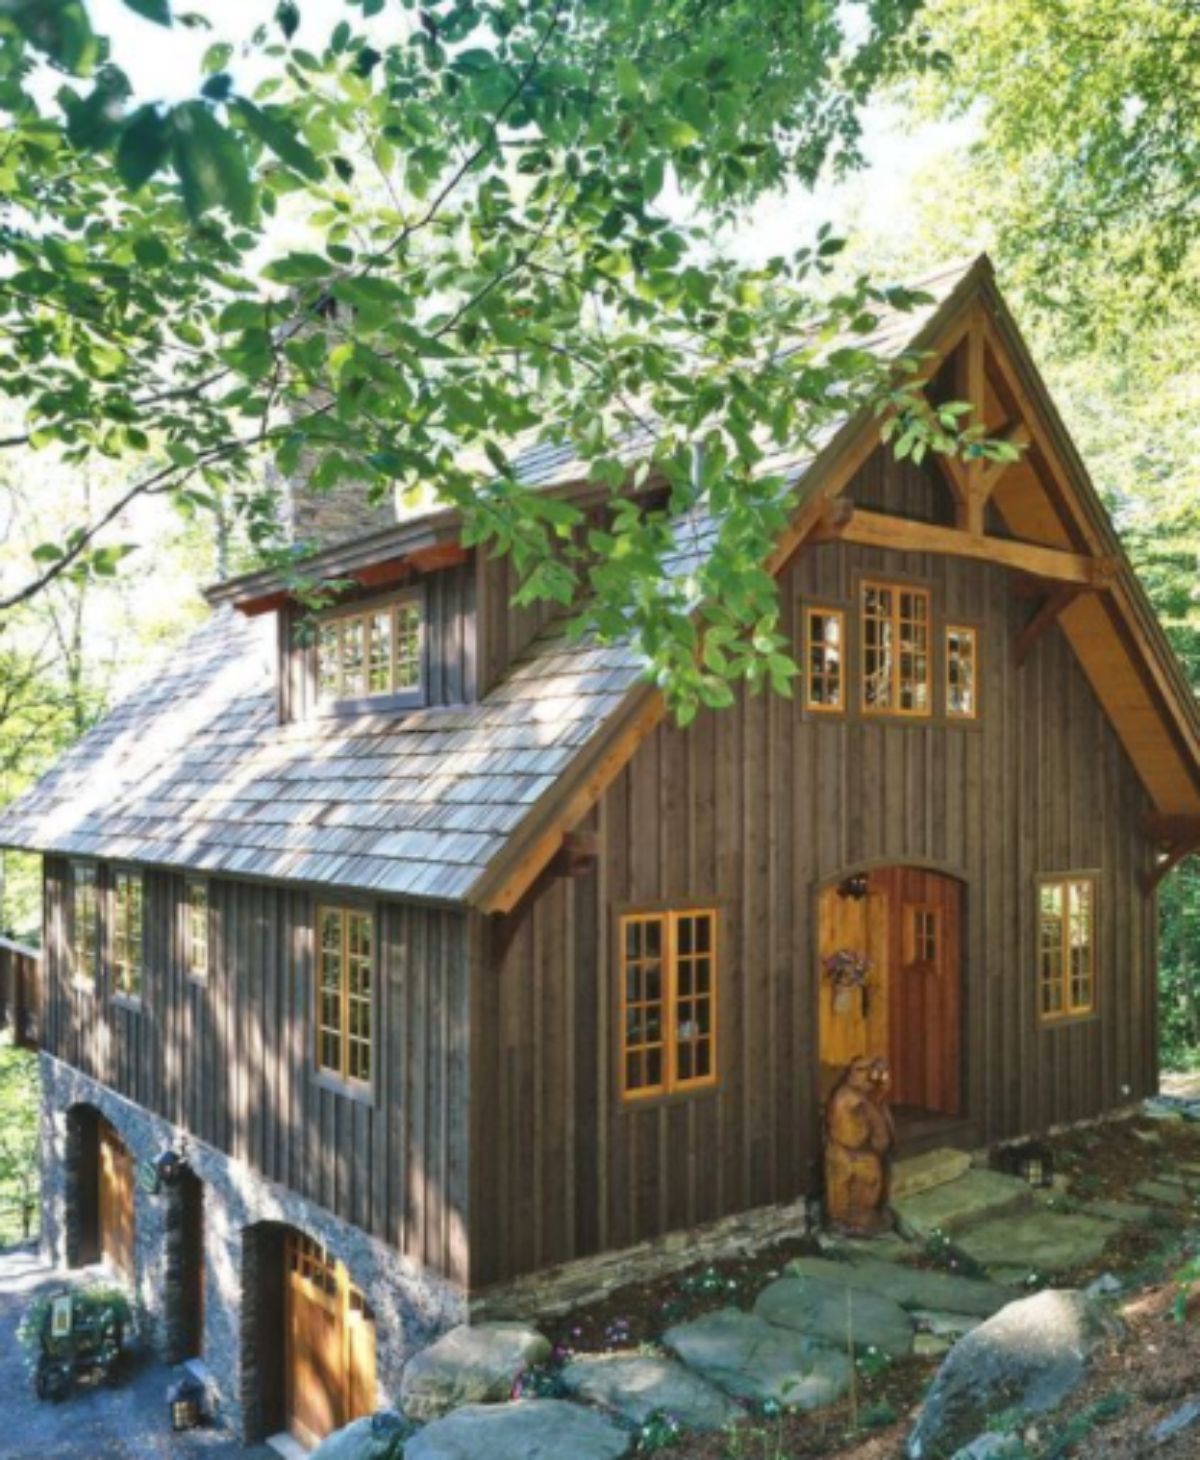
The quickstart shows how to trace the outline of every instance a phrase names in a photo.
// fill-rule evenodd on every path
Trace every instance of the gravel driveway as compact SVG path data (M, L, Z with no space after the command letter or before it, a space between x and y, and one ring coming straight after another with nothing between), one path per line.
M177 1436L169 1431L165 1392L174 1372L156 1360L129 1356L125 1381L116 1389L81 1384L67 1401L59 1404L38 1401L15 1333L23 1311L35 1295L59 1285L63 1276L42 1262L36 1253L24 1247L0 1253L0 1460L29 1460L33 1457L53 1457L58 1460L154 1460L203 1454L209 1460L278 1460L273 1451L263 1446L245 1448L220 1431L204 1430Z

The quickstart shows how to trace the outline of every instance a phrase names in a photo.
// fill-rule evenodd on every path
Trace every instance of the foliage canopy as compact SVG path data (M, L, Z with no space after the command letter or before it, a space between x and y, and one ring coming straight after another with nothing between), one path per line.
M137 495L166 493L191 506L233 495L258 547L272 554L276 515L263 464L326 489L353 482L371 499L428 492L464 511L468 540L515 554L526 598L585 599L602 633L634 633L680 714L728 701L735 676L786 689L793 666L775 626L774 588L760 566L790 504L790 488L762 465L774 447L803 448L826 421L865 400L903 412L908 442L959 450L954 422L931 419L912 388L858 347L830 340L870 334L880 307L909 308L914 297L859 280L817 304L818 287L841 243L826 230L792 256L745 268L707 250L710 226L775 186L854 163L861 106L883 76L933 61L912 20L919 0L856 3L737 0L444 0L392 6L386 41L371 28L381 0L363 0L315 51L296 44L299 13L287 0L248 44L270 73L250 96L238 88L228 41L210 47L201 94L169 108L137 101L78 6L38 1L0 18L0 105L11 128L0 183L18 221L3 236L9 274L0 297L0 380L25 405L27 426L0 445L56 449L69 464L97 454L141 462L136 478L97 520L37 549L38 569L0 604L21 602L63 573L111 572L118 547L98 545L97 531ZM617 493L627 478L630 441L639 440L637 478L658 477L671 489L670 512L645 516L615 503L611 528L579 543L574 508L524 487L513 465L514 440L569 441L589 478ZM718 523L716 547L694 582L670 582L663 570L675 517L698 507ZM35 49L72 74L51 110L36 105L28 65ZM691 610L699 597L709 602L705 660ZM133 7L166 24L166 0Z

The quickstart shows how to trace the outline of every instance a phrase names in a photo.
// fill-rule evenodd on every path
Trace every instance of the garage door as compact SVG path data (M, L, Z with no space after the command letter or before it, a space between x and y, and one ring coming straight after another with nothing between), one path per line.
M295 1436L310 1445L356 1418L373 1413L376 1406L375 1326L362 1294L352 1285L344 1265L336 1261L317 1243L299 1233L290 1233L285 1244L286 1398L288 1426Z
M101 1118L98 1122L98 1183L99 1244L102 1256L118 1275L131 1282L134 1276L134 1170L132 1157L112 1126Z

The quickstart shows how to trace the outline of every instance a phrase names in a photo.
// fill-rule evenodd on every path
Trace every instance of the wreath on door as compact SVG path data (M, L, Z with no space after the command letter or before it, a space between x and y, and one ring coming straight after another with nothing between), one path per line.
M848 1013L853 1008L855 991L859 992L862 1003L862 1011L865 1017L868 982L872 964L870 959L856 950L844 948L827 955L824 960L824 971L833 989L833 1007L835 1012Z

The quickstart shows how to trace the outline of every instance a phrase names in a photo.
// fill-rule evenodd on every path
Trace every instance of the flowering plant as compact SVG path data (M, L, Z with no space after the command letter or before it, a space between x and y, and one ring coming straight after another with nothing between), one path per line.
M866 956L854 950L848 949L841 949L827 956L824 960L824 971L836 989L844 989L865 988L872 965Z

